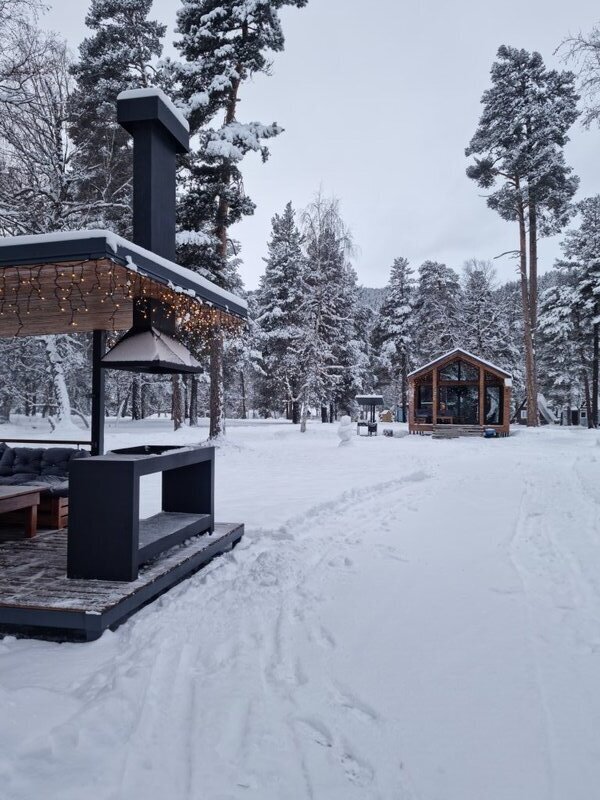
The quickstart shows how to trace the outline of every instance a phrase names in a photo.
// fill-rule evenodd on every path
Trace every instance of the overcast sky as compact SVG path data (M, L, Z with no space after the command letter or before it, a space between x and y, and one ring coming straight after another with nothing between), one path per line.
M479 120L481 94L489 84L489 68L501 43L541 52L547 64L563 67L554 50L568 32L587 31L600 20L600 6L590 0L505 0L499 5L476 0L422 0L412 3L390 0L311 0L306 8L283 11L286 51L276 56L272 76L259 76L243 90L239 121L279 122L286 130L271 146L271 158L265 165L250 155L242 165L246 191L258 205L254 216L235 227L231 234L242 242L242 274L248 288L255 288L263 268L271 217L290 199L298 210L305 206L319 188L340 198L343 216L353 233L357 249L355 264L360 282L367 286L384 286L393 258L406 255L416 268L425 259L438 259L459 270L467 258L491 259L517 245L516 225L503 222L487 207L474 183L466 178L464 150ZM566 158L581 179L580 198L600 192L600 130L574 127ZM88 0L53 0L45 23L65 36L74 50L86 33L84 21ZM154 0L154 17L167 23L170 51L178 0ZM540 269L549 269L559 251L557 239L542 242ZM495 262L500 279L513 278L516 264L506 257Z

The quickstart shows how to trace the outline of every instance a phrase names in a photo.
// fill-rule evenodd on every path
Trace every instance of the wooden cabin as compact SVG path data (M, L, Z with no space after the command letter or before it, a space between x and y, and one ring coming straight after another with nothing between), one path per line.
M440 426L453 426L457 428L493 428L500 435L509 435L512 382L511 374L497 366L461 349L456 348L415 370L409 374L409 432L414 433L432 432Z

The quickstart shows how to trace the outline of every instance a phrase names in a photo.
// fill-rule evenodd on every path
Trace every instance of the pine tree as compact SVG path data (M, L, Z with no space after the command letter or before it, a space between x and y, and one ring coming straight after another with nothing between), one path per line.
M78 188L81 196L96 211L95 227L106 227L126 235L131 235L132 153L130 137L116 121L116 100L119 92L161 84L161 76L154 65L162 52L162 41L167 26L148 19L154 0L92 0L85 22L94 34L82 42L79 49L79 60L72 70L78 84L71 105L71 135L78 148L79 171L83 174Z
M442 263L426 260L419 269L418 283L415 306L415 321L419 362L424 363L458 346L460 342L460 285L457 273Z
M489 262L472 259L465 263L463 270L462 291L462 307L461 318L462 322L461 345L466 350L487 360L508 368L513 360L513 347L511 339L511 328L507 318L507 310L501 301L497 291L495 270Z
M570 411L573 404L579 406L581 399L586 393L580 389L586 382L583 377L587 370L587 355L574 299L575 290L573 276L562 274L557 285L544 292L541 297L539 318L540 364L544 394ZM592 422L591 412L587 419ZM589 403L591 410L591 399Z
M268 254L265 272L261 279L257 299L256 323L258 328L258 348L262 353L261 363L264 374L260 384L263 408L273 409L273 402L284 404L292 411L293 421L299 423L299 407L303 365L299 363L297 347L303 331L302 307L304 292L305 259L301 247L301 235L296 224L294 211L291 202L286 205L282 214L273 216L271 238L268 244Z
M180 229L187 239L183 256L194 264L201 255L214 280L223 286L228 256L229 228L246 214L253 213L254 206L244 193L239 164L248 152L258 152L264 160L269 156L266 141L282 132L278 124L242 123L236 118L242 85L258 73L269 73L270 65L267 54L284 50L284 40L279 15L280 9L286 6L303 7L308 0L233 0L225 5L219 0L183 0L177 15L178 48L184 62L169 65L172 79L178 83L193 132L199 134L200 146L187 161L185 184L179 217ZM211 438L223 432L223 333L217 328L212 338L211 357ZM220 113L223 119L219 127L209 127Z
M394 260L387 287L386 298L381 308L373 334L373 345L378 355L378 370L381 381L385 384L390 384L399 390L395 395L399 395L403 414L403 420L407 420L408 406L408 374L414 363L415 331L414 309L415 301L415 283L412 270L407 259L401 257Z
M553 342L552 353L554 359L558 358L571 365L573 361L573 351L578 355L580 376L584 387L584 393L589 409L588 420L590 425L598 426L598 409L600 341L600 194L581 201L577 207L580 214L580 226L566 232L562 245L564 257L556 263L557 287L544 298L544 338ZM567 379L555 378L555 384L566 383ZM572 368L566 373L572 376Z
M304 296L301 308L303 324L303 336L299 344L299 363L303 365L302 402L302 431L306 426L306 416L309 406L320 406L323 420L332 419L336 400L347 405L349 388L353 383L353 369L352 356L355 340L350 328L351 310L355 308L355 298L351 296L352 286L356 287L355 276L349 275L347 257L351 249L351 237L340 215L338 202L335 198L327 199L319 193L303 214L303 230L306 247L306 265L304 283Z
M367 340L360 336L358 290L356 271L345 258L340 272L336 309L337 320L333 350L334 356L339 368L339 379L334 389L329 411L329 421L333 422L337 418L338 412L350 415L356 407L355 396L363 390L370 376Z
M578 115L573 73L546 69L539 53L501 46L491 70L492 87L484 92L482 99L483 111L476 131L466 151L466 156L475 155L475 163L469 166L467 173L481 188L490 189L501 183L488 197L487 204L504 219L517 222L519 230L519 261L523 315L524 347L526 366L528 425L537 425L537 376L535 358L535 334L537 325L538 281L537 247L538 237L558 233L568 220L571 209L570 204L579 182L565 163L563 149L568 140L567 133Z

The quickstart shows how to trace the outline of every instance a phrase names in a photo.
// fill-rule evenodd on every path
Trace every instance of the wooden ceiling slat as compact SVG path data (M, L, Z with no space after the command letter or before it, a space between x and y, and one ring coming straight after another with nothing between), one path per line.
M140 275L107 259L0 268L0 337L27 336L73 332L88 332L93 330L124 331L132 326L132 298L141 294L167 301L177 309L179 314L190 314L208 319L217 312L189 295L177 293L162 284Z

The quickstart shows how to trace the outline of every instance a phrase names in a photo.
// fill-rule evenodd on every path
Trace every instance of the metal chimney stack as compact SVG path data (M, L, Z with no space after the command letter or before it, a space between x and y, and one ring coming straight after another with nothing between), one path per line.
M189 151L189 127L184 117L165 94L159 88L125 91L117 97L117 120L133 136L134 144L133 205L133 241L140 246L172 261L176 259L176 155Z
M122 92L117 99L117 120L134 138L133 211L133 239L136 244L170 261L176 260L176 155L189 151L189 127L184 117L166 96L158 88ZM175 338L175 324L174 311L157 298L134 297L132 313L133 325L101 359L101 366L114 369L157 374L197 373L201 371L201 366L184 345Z

